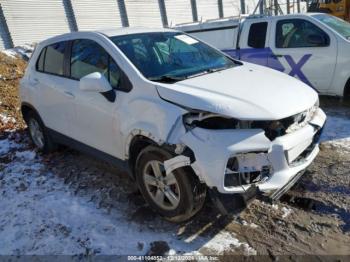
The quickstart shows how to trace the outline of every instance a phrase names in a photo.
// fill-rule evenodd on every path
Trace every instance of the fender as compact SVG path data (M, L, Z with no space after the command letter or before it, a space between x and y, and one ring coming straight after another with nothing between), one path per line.
M177 106L167 102L159 98L139 97L137 99L129 101L127 109L119 112L120 116L117 119L126 119L128 120L120 123L120 131L124 139L124 155L127 160L129 157L129 147L132 140L135 136L140 135L148 138L155 142L156 144L161 145L168 142L169 136L174 128L178 129L178 120L187 111ZM185 133L184 127L180 133ZM171 139L171 144L174 144L174 139ZM153 123L156 118L157 123Z

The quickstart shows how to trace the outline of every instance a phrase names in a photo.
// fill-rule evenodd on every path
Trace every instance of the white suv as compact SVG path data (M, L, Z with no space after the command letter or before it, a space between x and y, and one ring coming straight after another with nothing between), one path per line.
M22 112L34 144L44 152L51 152L57 144L65 144L122 166L136 179L139 188L149 205L166 218L178 222L190 218L202 207L208 189L216 195L258 193L277 199L290 188L318 153L318 141L326 116L318 106L318 96L316 92L298 80L268 68L233 60L218 50L190 36L174 30L162 29L136 29L124 28L120 30L92 32L76 32L55 37L40 43L33 54L21 84Z

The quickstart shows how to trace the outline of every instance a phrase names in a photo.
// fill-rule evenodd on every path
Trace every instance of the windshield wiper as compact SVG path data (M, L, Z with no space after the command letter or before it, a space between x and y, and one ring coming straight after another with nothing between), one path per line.
M208 73L212 73L225 70L231 68L235 66L225 66L223 67L215 68L211 68L207 70Z
M156 77L149 77L148 79L152 81L158 82L169 83L173 83L184 80L185 79L187 78L185 77L179 77L167 75L162 75L164 76Z
M192 78L208 74L216 72L221 71L234 67L235 66L223 66L225 67L215 68L210 68L195 74L189 76L186 78Z

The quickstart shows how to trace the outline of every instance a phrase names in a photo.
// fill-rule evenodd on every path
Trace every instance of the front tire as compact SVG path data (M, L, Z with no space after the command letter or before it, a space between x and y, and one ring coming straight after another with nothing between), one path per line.
M140 152L140 153L136 161L135 174L138 185L141 192L147 202L156 212L160 214L166 219L172 222L182 222L187 220L196 214L202 207L205 201L206 191L205 185L200 183L197 177L193 174L189 168L179 168L167 175L164 168L163 162L173 157L173 155L164 149L154 146L149 146Z
M56 145L51 138L47 129L44 125L41 119L34 111L30 111L25 117L25 121L28 127L29 135L33 143L38 149L44 153L49 153L55 150L56 149Z

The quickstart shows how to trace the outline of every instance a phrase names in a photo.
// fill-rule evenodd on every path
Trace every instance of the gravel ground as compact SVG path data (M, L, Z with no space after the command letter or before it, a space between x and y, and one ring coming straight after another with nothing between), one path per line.
M22 76L25 63L20 59L13 59L0 55L0 240L0 255L47 254L66 254L75 255L98 254L202 254L206 255L229 254L263 254L272 257L283 254L350 254L350 109L333 99L323 99L322 104L328 114L328 122L323 136L320 153L298 184L294 187L278 202L272 205L256 200L237 216L222 217L209 200L199 214L187 223L176 225L166 222L149 209L138 192L133 181L125 174L115 168L72 150L63 148L52 154L44 156L35 150L30 143L18 109L18 79Z

